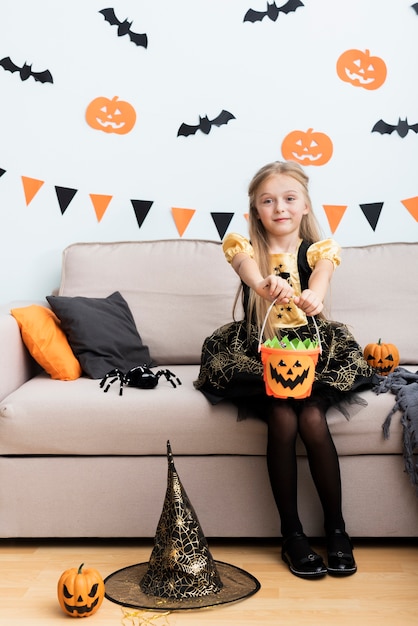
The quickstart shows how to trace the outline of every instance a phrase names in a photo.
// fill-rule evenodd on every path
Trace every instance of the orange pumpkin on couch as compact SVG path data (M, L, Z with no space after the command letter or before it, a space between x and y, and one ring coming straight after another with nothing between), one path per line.
M398 349L394 344L384 343L383 344L380 338L377 343L373 343L367 344L363 351L365 360L372 367L381 375L386 376L398 366L400 362L400 357Z

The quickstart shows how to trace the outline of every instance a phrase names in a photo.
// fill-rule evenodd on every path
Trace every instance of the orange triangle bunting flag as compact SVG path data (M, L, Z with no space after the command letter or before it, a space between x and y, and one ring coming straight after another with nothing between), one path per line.
M92 201L97 218L98 221L100 222L113 196L108 195L94 194L89 194Z
M44 181L23 176L21 177L25 196L26 203L27 207L44 183Z
M409 198L410 199L401 200L402 203L416 221L418 221L418 195L417 197Z
M182 208L172 207L172 214L179 234L181 238L182 237L192 218L195 212L195 209Z
M341 220L348 206L340 205L323 205L324 210L326 214L330 228L332 233L334 233L338 227Z

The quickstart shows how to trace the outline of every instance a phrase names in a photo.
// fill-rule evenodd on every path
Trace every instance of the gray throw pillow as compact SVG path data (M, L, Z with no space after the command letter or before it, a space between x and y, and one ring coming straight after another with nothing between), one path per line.
M103 378L110 370L117 368L124 372L136 366L145 364L151 366L152 362L148 347L143 344L127 302L118 291L105 298L93 298L78 296L73 297L59 296L47 296L46 299L57 317L72 349L86 375L95 379Z

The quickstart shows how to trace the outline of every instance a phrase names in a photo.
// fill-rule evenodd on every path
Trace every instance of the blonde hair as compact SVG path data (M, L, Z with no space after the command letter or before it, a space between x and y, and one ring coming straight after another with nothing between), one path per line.
M294 178L302 187L305 200L309 210L302 218L299 230L299 237L309 244L321 240L321 232L313 211L308 189L309 178L302 168L295 162L289 161L282 162L276 161L263 166L255 175L251 181L248 188L249 202L249 230L250 240L254 250L254 257L263 276L270 274L270 257L267 233L258 215L255 203L257 193L261 184L270 177L282 174ZM255 320L259 332L266 315L269 304L265 299L257 295L254 291L250 290L248 317L249 325ZM265 337L273 337L275 333L271 321L267 320L265 331Z

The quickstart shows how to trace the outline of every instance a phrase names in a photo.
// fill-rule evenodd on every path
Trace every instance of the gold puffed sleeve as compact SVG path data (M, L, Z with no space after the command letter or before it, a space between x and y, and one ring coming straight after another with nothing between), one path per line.
M333 262L335 268L341 263L341 247L336 241L330 238L330 239L323 240L315 243L310 246L307 251L307 259L309 266L313 269L318 261L322 259L327 259Z
M253 248L249 240L237 233L228 233L225 237L222 245L226 260L230 263L236 254L241 253L246 253L252 258L254 257L254 253Z

